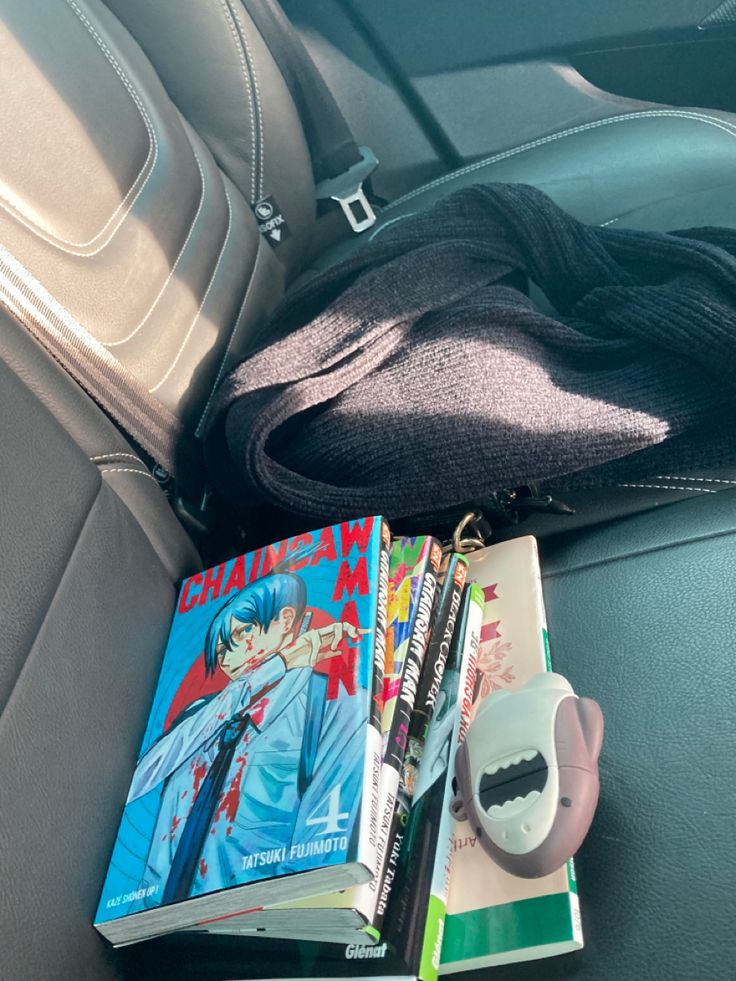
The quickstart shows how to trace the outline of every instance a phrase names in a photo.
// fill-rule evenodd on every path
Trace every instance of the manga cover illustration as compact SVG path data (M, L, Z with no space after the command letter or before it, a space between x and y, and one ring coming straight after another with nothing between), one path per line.
M135 769L98 914L97 922L263 878L355 859L370 695L380 519L367 518L297 537L243 556L188 579L183 584L142 749Z

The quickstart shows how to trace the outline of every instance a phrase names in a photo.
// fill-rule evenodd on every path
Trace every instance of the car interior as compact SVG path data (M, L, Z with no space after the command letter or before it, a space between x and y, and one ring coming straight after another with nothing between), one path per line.
M209 492L200 445L214 393L229 369L268 339L268 316L295 287L458 188L491 181L532 184L585 224L657 231L736 223L736 4L731 0L565 0L559 3L462 0L281 0L281 7L358 143L379 161L368 182L349 187L376 217L365 226L325 193L314 167L312 121L263 26L272 3L236 0L0 0L0 119L0 347L2 462L0 469L0 759L1 977L7 981L107 981L137 978L136 950L113 950L91 925L152 697L180 580L186 575L304 527L298 516L240 510ZM570 492L574 514L533 514L494 535L538 535L554 667L600 704L606 719L598 813L576 861L586 948L571 955L480 972L505 979L733 979L735 749L736 466L696 470L682 468ZM266 227L256 206L267 200L284 225ZM550 302L530 284L531 296L543 308Z

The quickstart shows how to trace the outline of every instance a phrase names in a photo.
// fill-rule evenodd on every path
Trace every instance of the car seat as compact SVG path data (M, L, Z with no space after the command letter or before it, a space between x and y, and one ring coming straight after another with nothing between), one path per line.
M71 339L92 338L95 355L141 394L140 410L174 421L183 440L195 443L217 381L245 352L293 278L361 245L358 235L329 246L333 224L318 216L308 147L298 114L277 65L239 0L146 3L141 0L0 0L2 112L0 255L2 445L0 538L4 557L0 667L0 856L5 884L0 900L4 930L0 972L6 979L119 978L122 964L90 925L143 728L174 602L174 583L198 565L196 550L174 518L140 453L68 376L70 371L116 416L114 387L64 357ZM637 487L608 488L581 508L599 526L552 538L543 552L555 666L603 705L608 721L600 814L578 863L588 946L580 956L498 970L498 978L616 978L640 976L730 976L729 880L736 856L727 824L735 764L729 722L734 710L729 654L734 638L735 474L720 472L654 476ZM480 180L524 180L540 187L584 221L644 228L736 223L731 184L736 152L736 118L721 112L662 108L630 111L553 134L441 178L385 206L369 236L457 186ZM259 233L252 207L267 196L278 202L290 234L275 248Z

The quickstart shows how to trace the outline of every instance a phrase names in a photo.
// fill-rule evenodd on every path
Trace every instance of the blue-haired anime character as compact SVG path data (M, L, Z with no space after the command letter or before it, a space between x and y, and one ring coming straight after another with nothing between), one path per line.
M305 752L310 730L310 680L315 663L334 654L344 636L357 641L362 631L350 624L337 622L318 629L303 630L307 593L302 579L294 573L277 572L255 581L231 597L215 614L205 640L205 671L209 676L221 670L229 679L222 691L192 703L138 761L128 798L129 803L164 782L145 874L148 885L159 885L156 903L172 902L228 886L239 879L244 857L255 853L274 856L273 872L284 871L283 856L292 839L304 790Z

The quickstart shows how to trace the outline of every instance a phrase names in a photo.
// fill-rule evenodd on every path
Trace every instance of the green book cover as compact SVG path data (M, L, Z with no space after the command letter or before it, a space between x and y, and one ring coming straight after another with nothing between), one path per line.
M420 771L418 794L423 794L425 784L433 779L442 791L438 820L431 819L438 826L430 893L419 962L419 978L423 981L437 981L446 915L452 848L453 819L450 808L453 797L454 758L469 723L476 672L484 601L482 592L476 584L472 583L466 588L459 641L448 659L443 680L441 699L431 728Z
M532 880L516 877L500 869L484 851L467 822L454 822L450 884L441 956L440 975L549 956L581 948L583 944L578 898L572 862L551 875ZM470 554L470 578L482 589L485 599L473 703L473 715L481 701L498 689L518 690L533 674L551 669L537 548L535 538L523 537L494 545Z

